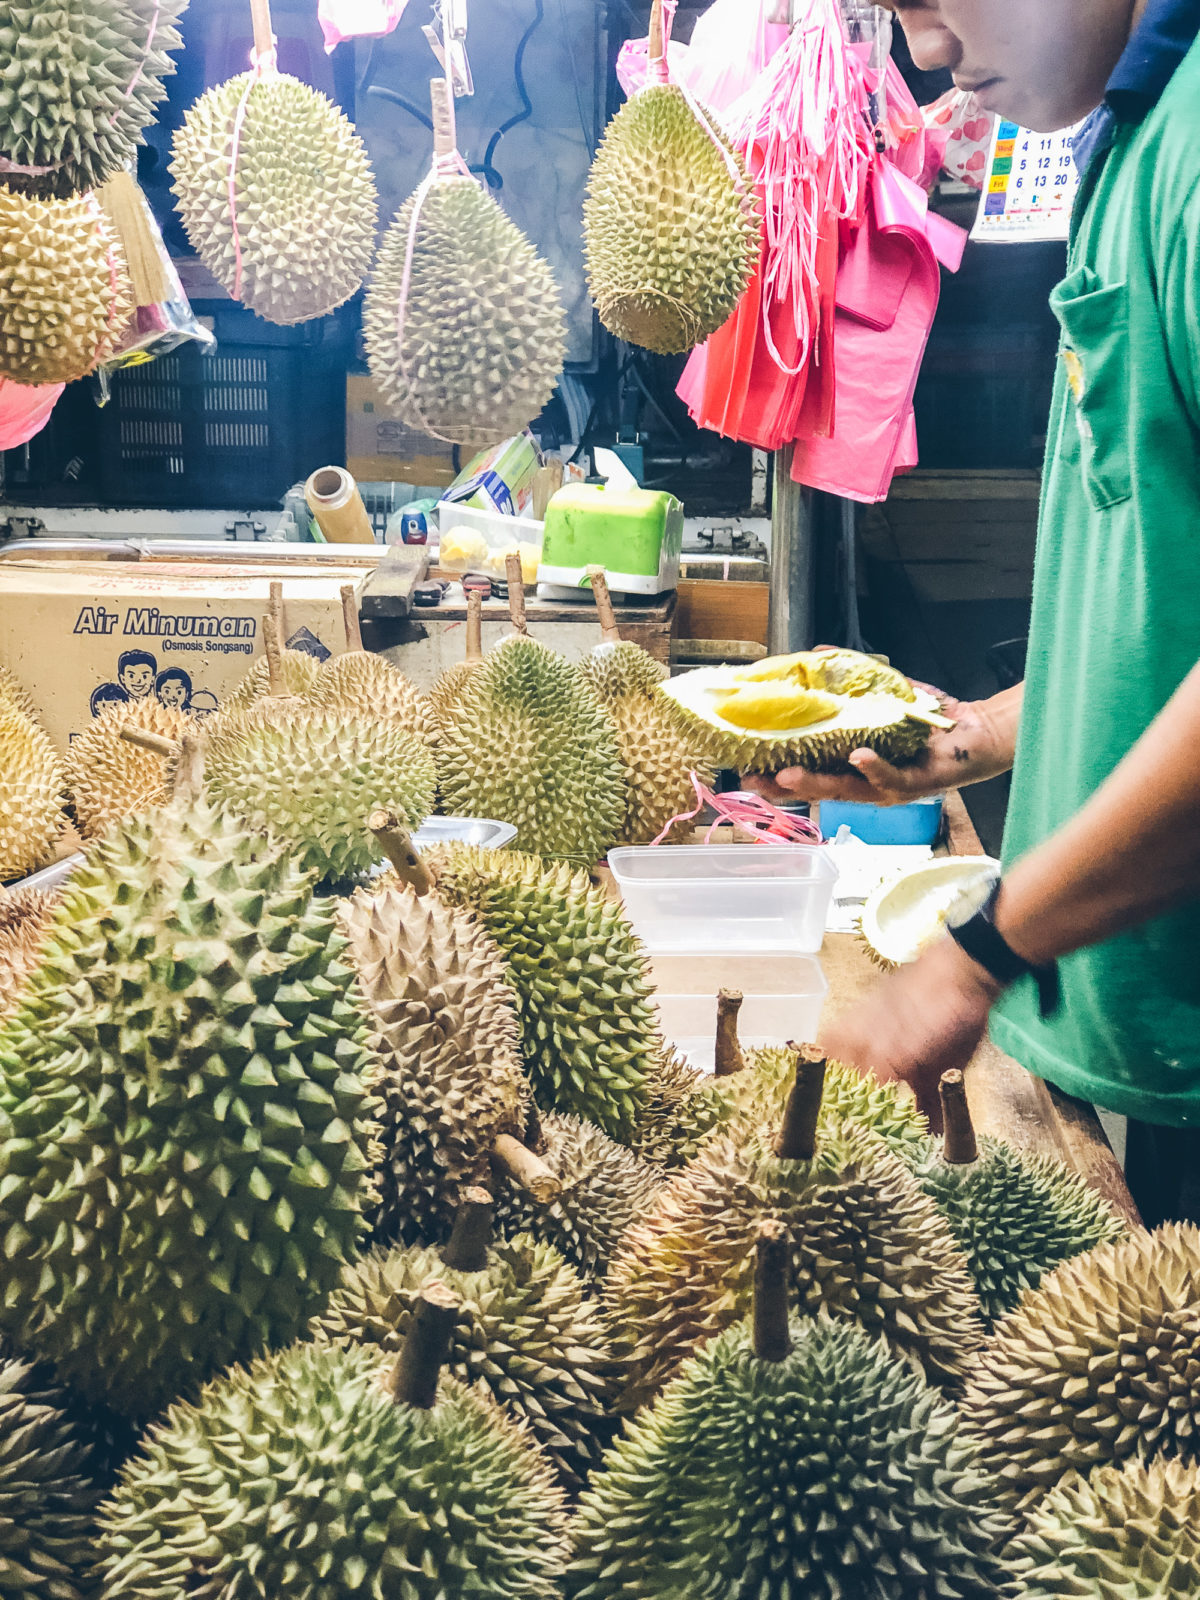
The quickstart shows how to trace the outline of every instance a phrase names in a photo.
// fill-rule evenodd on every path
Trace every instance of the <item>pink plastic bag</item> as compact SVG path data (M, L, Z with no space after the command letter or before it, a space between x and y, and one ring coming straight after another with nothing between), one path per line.
M971 93L953 88L935 102L924 108L924 118L931 135L941 143L941 167L951 176L977 189L982 188L994 123L992 115L982 110Z
M667 59L671 81L682 84L703 104L720 115L749 89L754 81L788 37L788 27L766 22L767 0L718 0L696 21L690 45L670 42ZM629 40L622 48L617 61L617 76L626 95L630 97L649 83L647 39ZM677 0L664 0L664 19L668 32L677 6Z
M0 450L11 449L26 443L44 428L63 389L63 384L27 386L0 376Z
M318 18L323 32L326 52L330 53L342 42L358 36L379 37L391 33L397 26L406 8L407 0L319 0Z

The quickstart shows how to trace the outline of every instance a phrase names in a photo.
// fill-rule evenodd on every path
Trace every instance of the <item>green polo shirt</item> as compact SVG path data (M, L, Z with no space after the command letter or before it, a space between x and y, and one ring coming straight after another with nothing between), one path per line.
M1039 534L1025 699L1004 848L1006 867L1040 844L1080 809L1126 755L1200 658L1200 44L1198 40L1156 106L1141 124L1119 123L1113 149L1088 170L1076 209L1066 277L1051 299L1064 333L1050 426ZM995 1043L1035 1073L1098 1105L1159 1125L1200 1126L1200 902L1061 961L1062 1005L1049 1020L1041 1019L1031 981L1009 990L992 1017ZM1200 747L1178 752L1200 779Z

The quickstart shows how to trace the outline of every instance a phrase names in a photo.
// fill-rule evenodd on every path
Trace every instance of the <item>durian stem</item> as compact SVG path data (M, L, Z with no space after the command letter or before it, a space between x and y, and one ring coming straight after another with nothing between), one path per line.
M361 631L358 605L354 587L350 585L343 585L340 589L344 626L348 651L362 653L364 648Z
M435 1280L425 1286L418 1299L411 1328L389 1379L388 1388L394 1402L426 1410L431 1409L436 1402L440 1373L449 1355L453 1333L460 1309L460 1303L443 1282Z
M482 643L482 621L483 595L480 590L474 589L467 594L467 615L465 661L476 662L482 659L483 654Z
M738 1037L737 1020L744 996L740 991L721 989L717 997L717 1019L715 1049L715 1076L721 1078L733 1075L744 1070L745 1064Z
M516 551L510 551L506 557L506 574L510 615L515 633L522 635L527 635L526 602L520 554Z
M453 155L457 147L456 118L452 88L450 81L442 77L430 80L431 107L434 137L435 161L441 161Z
M789 1243L786 1227L777 1219L765 1219L759 1226L756 1235L752 1338L754 1351L759 1359L776 1363L785 1360L791 1349L788 1321Z
M621 639L604 568L592 565L588 570L593 597L596 605L602 631L602 639L604 643L618 643Z
M795 1077L787 1099L781 1130L776 1146L776 1154L780 1159L805 1161L812 1160L816 1150L816 1134L823 1095L826 1059L815 1050L789 1045L796 1053Z
M409 885L420 898L432 890L433 884L427 867L413 845L410 833L396 814L383 808L371 812L367 820L368 828L377 840L401 881Z
M120 732L120 738L124 741L168 759L178 757L183 747L179 742L150 731L124 727Z
M979 1151L966 1093L965 1080L962 1070L952 1069L942 1075L939 1086L944 1123L943 1159L947 1164L960 1165L972 1164L979 1159Z
M286 693L282 662L284 629L283 614L283 584L276 581L270 584L269 598L264 633L264 645L268 666L269 692L272 697L283 697Z
M256 55L261 56L269 55L274 47L274 38L271 19L269 0L249 0L253 26L254 47Z
M490 1152L493 1165L532 1195L536 1202L546 1206L561 1193L561 1182L536 1154L510 1135L501 1133L496 1139Z
M443 1262L449 1269L464 1272L478 1272L486 1268L491 1236L493 1209L492 1197L485 1189L472 1187L465 1191L456 1213L451 1237L442 1252Z
M207 736L202 729L194 729L184 733L180 741L178 759L176 765L173 784L173 799L188 804L199 801L204 791L205 765L207 746Z
M648 45L648 60L652 65L664 59L665 51L663 17L663 0L653 0L650 19Z

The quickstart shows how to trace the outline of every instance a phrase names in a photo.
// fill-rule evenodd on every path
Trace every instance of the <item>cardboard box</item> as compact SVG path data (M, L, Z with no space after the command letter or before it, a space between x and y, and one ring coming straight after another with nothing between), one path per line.
M347 374L346 411L346 468L359 483L404 482L423 487L448 488L464 465L477 453L478 445L453 446L410 428L390 406L368 374Z
M104 704L154 695L168 703L185 704L198 714L211 714L263 653L263 633L272 577L283 583L286 644L323 660L346 649L340 594L342 585L362 586L362 565L279 573L193 562L94 563L90 562L0 562L0 658L29 692L52 738L64 752Z

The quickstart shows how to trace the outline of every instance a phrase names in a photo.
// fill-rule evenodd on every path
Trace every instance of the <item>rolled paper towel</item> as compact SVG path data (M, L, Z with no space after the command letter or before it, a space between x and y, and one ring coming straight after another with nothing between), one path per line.
M357 544L370 544L375 542L373 529L355 479L342 467L330 466L319 469L310 476L305 486L305 498L325 539L330 542Z

